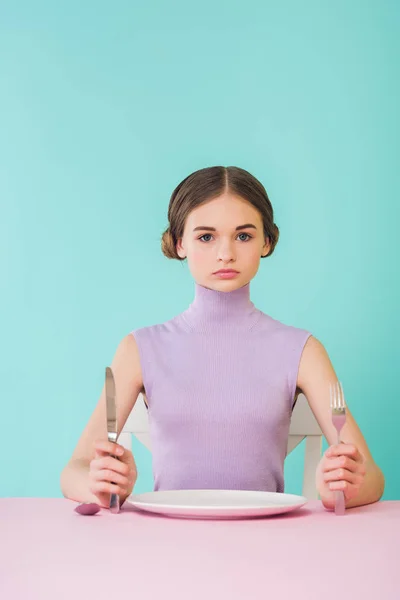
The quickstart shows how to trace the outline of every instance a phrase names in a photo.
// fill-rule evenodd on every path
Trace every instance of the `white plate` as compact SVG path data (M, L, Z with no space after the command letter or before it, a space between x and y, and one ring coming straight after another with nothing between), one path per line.
M240 518L247 517L268 516L290 512L303 506L307 501L306 497L288 494L257 491L203 490L176 490L171 491L162 491L131 495L128 500L133 505L140 510L178 517L191 518Z

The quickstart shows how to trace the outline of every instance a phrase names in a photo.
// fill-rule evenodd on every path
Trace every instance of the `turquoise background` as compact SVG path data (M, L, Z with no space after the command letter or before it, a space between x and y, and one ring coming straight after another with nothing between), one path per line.
M1 496L60 496L59 475L100 395L105 370L121 338L133 328L165 321L186 308L193 298L193 283L186 266L162 257L159 240L166 223L167 202L174 187L193 170L217 164L236 165L249 170L264 183L273 204L282 237L272 258L264 260L252 287L252 299L259 308L283 322L309 329L325 344L345 390L348 403L387 479L385 499L400 499L399 453L397 441L400 413L398 396L399 340L398 240L400 175L399 162L399 3L395 1L269 1L135 2L71 1L65 3L16 1L0 3L0 172L1 364ZM302 448L286 461L287 491L301 491ZM134 445L140 473L137 490L151 489L151 461L148 452Z

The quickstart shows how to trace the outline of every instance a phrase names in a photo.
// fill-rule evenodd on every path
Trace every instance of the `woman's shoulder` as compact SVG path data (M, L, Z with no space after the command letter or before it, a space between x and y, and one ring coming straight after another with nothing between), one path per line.
M164 322L143 326L134 329L130 332L136 339L141 338L150 338L157 337L164 334L178 332L185 328L185 324L181 314L180 314Z
M299 339L308 338L312 333L306 328L283 321L273 317L261 311L260 310L261 315L258 324L259 325L258 329L280 337Z

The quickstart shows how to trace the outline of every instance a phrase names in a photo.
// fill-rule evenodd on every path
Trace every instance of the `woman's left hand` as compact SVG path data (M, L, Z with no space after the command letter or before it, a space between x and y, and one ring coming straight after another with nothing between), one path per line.
M331 446L327 449L319 466L317 477L317 488L323 503L326 508L334 508L335 504L335 492L339 490L344 492L346 503L350 501L357 496L364 481L366 472L365 464L364 458L355 446L350 444L340 443L342 444Z

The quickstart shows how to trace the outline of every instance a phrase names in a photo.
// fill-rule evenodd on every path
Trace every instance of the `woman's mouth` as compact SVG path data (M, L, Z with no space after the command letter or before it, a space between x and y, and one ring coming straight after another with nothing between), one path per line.
M212 274L221 279L231 279L237 276L239 273L238 271L231 269L222 269Z

